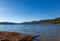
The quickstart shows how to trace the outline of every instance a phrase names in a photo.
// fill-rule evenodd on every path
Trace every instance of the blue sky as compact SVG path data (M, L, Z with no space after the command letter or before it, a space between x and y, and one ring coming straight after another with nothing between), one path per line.
M17 23L22 22L32 21L39 20L50 19L58 17L60 17L60 0L0 0L0 22L8 21L9 22L19 22Z

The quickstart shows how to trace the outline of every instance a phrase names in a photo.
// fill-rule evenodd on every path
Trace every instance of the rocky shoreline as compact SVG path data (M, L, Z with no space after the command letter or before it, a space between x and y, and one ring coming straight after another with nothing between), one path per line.
M23 35L17 32L4 32L0 31L0 41L32 41L32 37L34 36L25 34Z
M26 34L22 34L17 32L12 32L0 31L0 41L54 41L60 41L60 38L55 37L57 38L50 38L43 36L41 36L39 37L39 35L35 36ZM36 37L38 37L40 38L38 40L37 40ZM34 39L35 39L36 40L34 40Z

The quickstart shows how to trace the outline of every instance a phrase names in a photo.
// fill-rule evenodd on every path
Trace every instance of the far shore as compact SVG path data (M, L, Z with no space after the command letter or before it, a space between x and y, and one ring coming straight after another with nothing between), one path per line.
M0 22L0 26L1 24L4 25L15 25L26 24L60 24L60 17L53 19L48 19L36 21L26 22L19 23L7 22Z

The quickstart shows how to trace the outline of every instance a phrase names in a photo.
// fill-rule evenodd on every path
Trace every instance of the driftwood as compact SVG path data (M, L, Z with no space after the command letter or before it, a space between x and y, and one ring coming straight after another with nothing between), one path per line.
M41 35L36 35L38 36L31 36L25 37L19 41L32 41L37 37Z

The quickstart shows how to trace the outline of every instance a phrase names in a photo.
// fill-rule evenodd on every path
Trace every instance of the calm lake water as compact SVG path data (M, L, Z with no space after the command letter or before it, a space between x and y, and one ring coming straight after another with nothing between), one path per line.
M29 25L0 25L0 31L11 31L16 32L29 34L34 35L39 35L50 36L54 36L52 37L56 36L60 36L60 25L57 24L57 25L52 24L54 25L50 24L51 25L43 24L33 24Z

